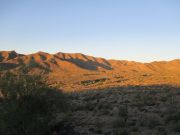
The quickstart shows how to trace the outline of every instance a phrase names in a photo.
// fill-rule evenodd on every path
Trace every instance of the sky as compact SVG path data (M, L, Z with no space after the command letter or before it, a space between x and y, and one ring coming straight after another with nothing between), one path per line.
M164 60L180 59L180 0L0 0L0 50L14 50L18 52L27 54L42 51L50 53L62 52L77 53L82 53L99 57L103 57L108 59L129 60L144 62Z

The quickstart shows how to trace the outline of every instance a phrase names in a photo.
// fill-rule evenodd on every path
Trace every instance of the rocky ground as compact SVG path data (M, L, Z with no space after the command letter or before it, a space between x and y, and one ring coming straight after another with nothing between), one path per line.
M69 96L72 100L73 106L73 111L68 118L68 123L70 123L75 133L73 134L86 135L180 135L180 89L178 88L167 86L147 86L145 87L124 87L105 90L89 91L81 92L77 93L69 94Z

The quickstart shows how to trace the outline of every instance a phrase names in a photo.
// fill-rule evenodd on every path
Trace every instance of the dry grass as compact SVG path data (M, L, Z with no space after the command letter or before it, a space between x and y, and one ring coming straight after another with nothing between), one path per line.
M173 135L180 134L180 89L172 87L164 86L150 86L146 87L139 87L121 88L111 89L100 91L89 91L69 94L73 101L74 105L74 110L71 116L71 121L74 126L76 131L82 134L101 135L149 135Z

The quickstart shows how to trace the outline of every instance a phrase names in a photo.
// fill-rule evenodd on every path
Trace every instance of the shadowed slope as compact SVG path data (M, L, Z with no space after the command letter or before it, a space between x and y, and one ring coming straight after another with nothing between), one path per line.
M0 51L0 62L5 62L12 59L22 56L24 55L18 54L14 51Z
M55 57L60 59L64 61L70 62L76 65L81 68L91 70L98 70L96 69L101 68L105 69L110 70L112 69L110 63L106 60L102 58L96 58L91 56L87 56L83 54L78 53L74 54L61 53L57 53L56 55L55 53Z
M94 89L104 87L112 87L128 85L146 85L163 84L180 85L180 60L166 61L155 62L149 63L143 63L131 61L107 60L102 58L98 58L78 53L70 54L72 53L62 53L60 52L55 54L51 54L43 52L39 52L27 55L18 54L14 51L0 51L0 70L3 71L10 70L14 72L20 72L24 66L28 69L27 72L32 73L39 73L49 78L48 83L51 85L56 86L62 89L72 90L75 89Z

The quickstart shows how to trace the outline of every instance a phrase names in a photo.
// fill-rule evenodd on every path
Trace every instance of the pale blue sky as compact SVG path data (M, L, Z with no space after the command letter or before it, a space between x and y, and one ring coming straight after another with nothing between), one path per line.
M43 51L51 53L60 52L78 52L91 55L108 58L109 59L123 59L141 61L168 60L180 58L180 0L0 0L0 50L15 50L20 53L31 53L39 51Z

